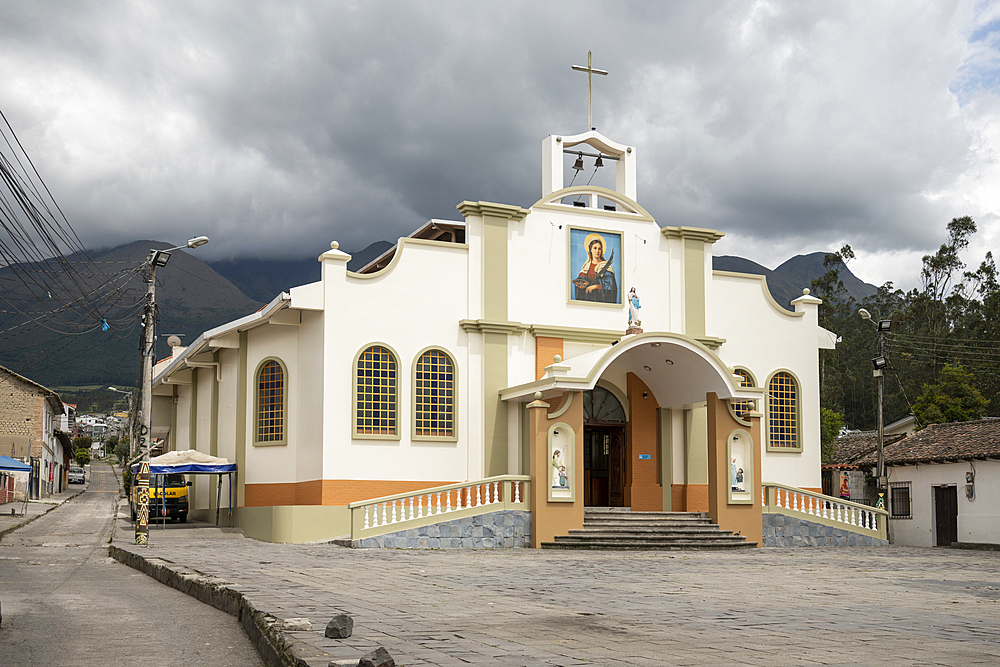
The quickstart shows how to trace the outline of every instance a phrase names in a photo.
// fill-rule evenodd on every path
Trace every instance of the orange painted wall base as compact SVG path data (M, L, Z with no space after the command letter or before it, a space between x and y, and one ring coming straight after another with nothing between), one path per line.
M707 512L709 504L708 499L709 492L707 484L672 484L671 491L672 511L701 512Z
M326 505L343 506L358 501L384 496L410 492L455 483L451 481L360 480L313 480L297 483L247 484L245 488L245 507L311 505Z

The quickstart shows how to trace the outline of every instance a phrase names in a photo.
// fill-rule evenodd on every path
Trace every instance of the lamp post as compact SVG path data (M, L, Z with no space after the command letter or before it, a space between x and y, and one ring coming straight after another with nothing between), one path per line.
M148 545L149 493L149 468L151 437L152 385L154 346L155 302L155 277L156 269L166 265L169 260L171 251L183 248L193 249L210 242L207 236L199 236L191 239L184 245L163 250L151 249L146 261L148 276L148 283L144 316L144 341L142 349L143 375L141 394L141 423L136 434L142 457L139 473L136 479L138 497L135 528L135 545Z
M888 361L885 352L885 334L891 330L891 320L872 320L871 315L866 309L862 308L857 311L862 319L870 322L876 327L877 333L878 355L871 360L874 368L873 375L876 379L877 387L877 454L876 473L878 489L881 501L887 487L887 480L885 474L884 451L884 421L883 414L884 392L884 371L888 366Z

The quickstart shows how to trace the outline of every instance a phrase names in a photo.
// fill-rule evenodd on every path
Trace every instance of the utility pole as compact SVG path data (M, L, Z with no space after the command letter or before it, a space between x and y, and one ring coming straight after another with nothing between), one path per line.
M165 265L169 260L171 251L183 248L195 248L209 242L208 237L200 236L189 240L186 245L162 250L152 249L146 261L148 285L144 313L144 340L142 350L143 376L141 394L141 421L137 431L137 439L142 455L139 471L135 481L137 488L137 504L135 530L135 545L148 545L150 452L151 446L151 428L153 363L155 336L155 279L156 269Z
M874 367L873 375L876 379L877 389L877 447L876 474L879 497L877 506L884 509L884 496L887 490L887 480L885 472L884 449L884 419L883 415L884 397L884 371L889 366L885 351L885 335L891 330L891 320L885 320L873 321L869 312L862 308L857 312L863 320L870 321L877 327L878 354L872 361Z
M884 493L886 485L884 461L884 374L883 369L878 368L873 371L876 377L877 385L877 457L876 474L878 482L878 489L880 493ZM884 359L884 334L879 330L878 337L878 358Z

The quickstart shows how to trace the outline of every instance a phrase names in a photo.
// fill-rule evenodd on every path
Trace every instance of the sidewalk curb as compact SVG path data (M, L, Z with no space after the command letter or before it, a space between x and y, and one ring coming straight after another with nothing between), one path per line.
M130 567L162 583L233 616L238 620L263 661L269 667L314 667L321 658L324 665L332 658L318 649L288 636L275 627L278 619L257 609L228 581L181 567L163 559L143 556L113 545L109 545L109 556Z

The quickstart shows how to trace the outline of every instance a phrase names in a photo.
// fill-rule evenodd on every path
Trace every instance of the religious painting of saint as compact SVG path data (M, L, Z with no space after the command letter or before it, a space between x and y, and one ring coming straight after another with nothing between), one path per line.
M570 297L571 301L622 305L622 299L619 284L621 278L622 252L621 233L575 228L570 228L570 257L569 268L571 285Z

